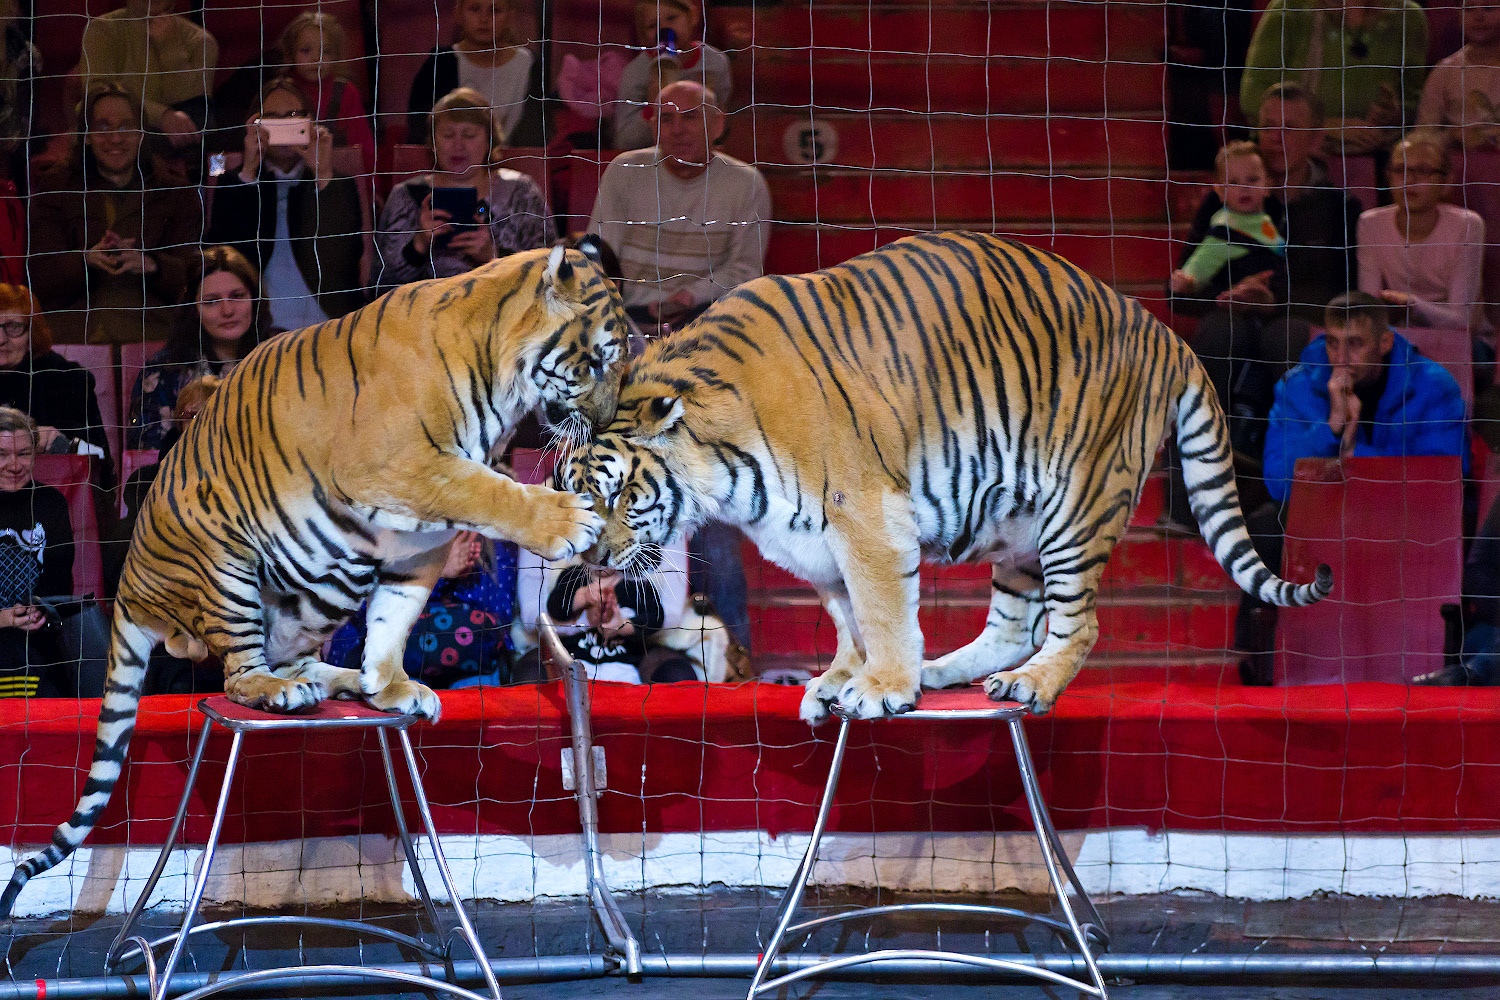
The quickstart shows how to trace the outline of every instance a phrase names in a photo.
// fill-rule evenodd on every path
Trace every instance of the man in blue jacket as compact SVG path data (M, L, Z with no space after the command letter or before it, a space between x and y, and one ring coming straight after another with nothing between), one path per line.
M1464 407L1456 381L1442 366L1420 355L1410 342L1390 329L1387 307L1378 297L1355 291L1333 298L1324 311L1325 334L1306 347L1297 366L1277 384L1265 442L1264 483L1274 501L1249 515L1246 523L1260 556L1273 568L1280 566L1283 537L1282 508L1288 497L1297 460L1305 457L1460 455L1467 470L1468 447ZM1244 683L1269 683L1275 609L1247 595L1242 600L1234 638L1237 649L1253 654L1240 664Z

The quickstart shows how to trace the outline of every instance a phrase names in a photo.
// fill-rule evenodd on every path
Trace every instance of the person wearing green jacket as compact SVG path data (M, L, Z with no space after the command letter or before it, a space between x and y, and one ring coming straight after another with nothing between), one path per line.
M1414 121L1426 74L1427 24L1424 10L1413 0L1353 0L1342 7L1319 0L1271 0L1255 30L1246 59L1240 94L1241 109L1248 120L1255 120L1263 96L1270 87L1285 81L1296 81L1321 97L1328 113L1328 152L1347 155L1367 153L1390 146L1403 123Z

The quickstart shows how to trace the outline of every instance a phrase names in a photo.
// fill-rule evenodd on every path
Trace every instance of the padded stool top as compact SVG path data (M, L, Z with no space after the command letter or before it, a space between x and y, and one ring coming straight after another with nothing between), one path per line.
M1011 701L995 702L988 697L979 683L966 686L946 689L923 691L917 706L913 711L890 717L889 721L916 720L1007 720L1024 716L1027 710L1021 703Z
M226 728L236 732L309 728L366 728L371 727L404 728L416 721L416 717L382 712L360 702L331 699L326 699L309 712L279 713L249 708L230 701L226 696L218 695L200 700L198 707L202 713Z

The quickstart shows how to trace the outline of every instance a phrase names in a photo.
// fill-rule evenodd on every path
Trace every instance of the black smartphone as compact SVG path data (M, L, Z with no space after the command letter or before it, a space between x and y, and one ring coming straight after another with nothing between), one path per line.
M447 213L449 222L459 228L473 228L476 222L476 216L480 202L476 187L434 187L432 191L432 210Z

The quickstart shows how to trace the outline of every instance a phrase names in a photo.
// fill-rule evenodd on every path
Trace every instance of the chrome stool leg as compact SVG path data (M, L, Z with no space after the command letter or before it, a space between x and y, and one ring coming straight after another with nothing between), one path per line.
M450 941L434 945L378 925L324 917L286 916L248 917L198 924L197 917L220 837L245 733L279 730L375 729L402 849L434 934L441 938L444 931L427 884L419 868L417 852L402 807L386 729L397 729L429 847L456 912L460 934L469 946L488 986L488 1000L502 1000L498 982L466 911L441 848L407 729L415 720L410 717L388 715L351 702L326 702L311 713L289 716L263 713L237 706L220 696L198 702L205 719L192 759L179 810L152 873L106 956L106 968L138 953L145 962L152 1000L164 998L192 934L213 930L290 925L344 930L377 937L442 961L451 981L453 970ZM179 931L151 942L131 933L180 836L213 723L230 730L232 738L222 786L201 861ZM178 1000L197 1000L251 983L331 976L396 983L469 1000L487 999L450 981L379 966L317 965L247 972L212 983L184 995ZM171 942L171 953L158 971L154 950ZM134 947L121 955L123 945Z
M206 748L213 720L206 717L199 733L198 741L194 749L182 797L168 835L152 871L120 930L105 955L104 972L109 973L114 963L126 959L127 954L118 954L121 947L132 938L131 932L156 886L168 862L184 823L202 759ZM149 966L154 960L148 950L145 954Z
M747 995L750 1000L804 979L847 968L894 962L924 962L939 971L944 963L967 965L1028 976L1105 1000L1108 994L1094 956L1093 943L1107 948L1108 935L1103 922L1070 863L1043 801L1021 721L1025 709L1017 703L992 703L978 687L927 693L915 711L885 721L887 726L917 720L942 722L1004 720L1009 729L1029 812L1053 893L1057 896L1064 920L1007 907L949 903L907 903L855 909L794 923L824 835L845 756L851 720L842 717L819 810L806 852L777 911L774 931L758 963ZM1074 978L1049 969L1042 962L1026 963L984 955L922 949L893 949L816 959L770 979L788 935L809 933L819 927L894 913L958 914L1019 919L1043 925L1081 952L1089 979ZM1075 894L1087 921L1080 923L1069 891Z

